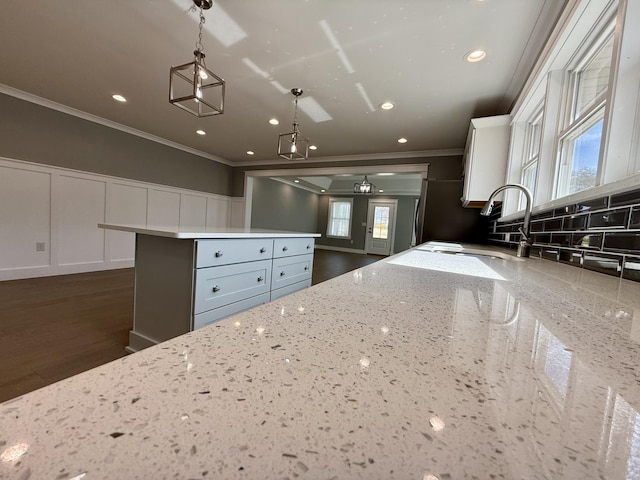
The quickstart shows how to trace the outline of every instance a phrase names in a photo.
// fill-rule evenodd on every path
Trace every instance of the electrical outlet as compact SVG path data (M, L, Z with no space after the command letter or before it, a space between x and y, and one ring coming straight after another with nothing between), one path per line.
M40 252L44 252L45 250L45 242L36 242L36 251Z

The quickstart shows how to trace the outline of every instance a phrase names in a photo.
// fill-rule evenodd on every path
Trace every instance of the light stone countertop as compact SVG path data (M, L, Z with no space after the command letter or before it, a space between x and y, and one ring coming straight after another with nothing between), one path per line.
M234 228L230 227L216 227L196 229L192 228L150 228L144 225L107 224L103 223L99 223L98 228L165 237L183 239L218 239L259 238L294 238L301 237L305 238L314 237L320 237L321 235L317 233L309 233L264 229L238 227Z
M485 253L486 248L463 246L456 255L435 250L446 248L434 243L421 246L18 398L0 405L0 478L23 479L205 478L226 479L378 479L451 480L466 478L546 479L640 478L640 284L541 259L514 260L508 252L492 249L493 257L469 254Z

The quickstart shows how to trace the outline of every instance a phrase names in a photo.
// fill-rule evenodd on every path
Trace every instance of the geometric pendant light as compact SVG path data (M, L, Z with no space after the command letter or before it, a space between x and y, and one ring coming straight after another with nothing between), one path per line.
M203 11L212 7L213 0L193 0L195 6L200 8L199 38L194 53L194 58L192 62L170 68L170 84L169 101L174 105L198 117L205 117L224 113L225 81L206 67L204 49L202 42L202 28L205 22Z
M376 190L376 186L369 182L365 174L363 181L359 183L354 183L354 193L359 194L375 194L377 189Z
M293 124L293 128L291 132L280 134L278 140L278 148L277 153L279 156L288 160L306 160L308 157L309 139L301 135L298 126L297 117L298 97L303 94L303 90L299 88L293 88L291 91L295 98L295 107Z

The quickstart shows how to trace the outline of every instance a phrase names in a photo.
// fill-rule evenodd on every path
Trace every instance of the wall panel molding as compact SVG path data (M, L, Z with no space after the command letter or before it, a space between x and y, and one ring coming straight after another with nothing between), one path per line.
M132 267L134 263L135 234L104 230L97 227L97 223L116 223L133 224L159 228L176 228L227 227L239 222L244 203L243 199L173 187L0 157L0 281Z

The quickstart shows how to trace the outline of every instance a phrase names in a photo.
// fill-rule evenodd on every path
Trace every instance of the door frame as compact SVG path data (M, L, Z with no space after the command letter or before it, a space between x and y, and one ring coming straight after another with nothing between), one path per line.
M253 196L253 181L255 177L290 176L312 176L341 173L356 173L361 174L364 170L371 174L383 172L406 173L420 174L425 185L430 163L409 164L378 164L362 166L347 166L294 168L290 169L277 168L260 170L244 170L244 196L238 206L244 211L240 211L232 218L238 218L237 223L231 226L250 228ZM334 161L374 160L379 161L382 156L373 155L369 157L348 158L344 157ZM453 155L460 156L463 152L455 150L442 152L442 156ZM397 158L412 158L430 156L426 154L419 155L415 151L413 154ZM420 210L424 212L425 202L421 202ZM312 162L308 161L305 163L314 163L321 160L317 159ZM248 163L245 165L260 165L257 163ZM240 168L246 164L238 164ZM331 160L328 156L326 160ZM301 187L294 184L297 188ZM385 159L389 156L385 155Z
M393 218L389 225L389 233L390 243L388 255L392 255L394 250L395 235L398 206L398 199L369 198L368 200L366 228L365 233L365 243L364 250L365 254L368 254L371 247L369 228L373 228L373 224L370 221L372 210L376 203L394 204Z

